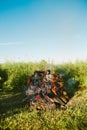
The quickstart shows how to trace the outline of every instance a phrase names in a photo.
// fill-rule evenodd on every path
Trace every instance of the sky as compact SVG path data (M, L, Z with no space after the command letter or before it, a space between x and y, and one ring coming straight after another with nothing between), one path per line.
M87 59L87 0L0 0L0 63L7 62L5 61L18 62L28 62L30 61L37 62L42 60L51 61L55 63L72 62L76 61L77 60L83 60Z

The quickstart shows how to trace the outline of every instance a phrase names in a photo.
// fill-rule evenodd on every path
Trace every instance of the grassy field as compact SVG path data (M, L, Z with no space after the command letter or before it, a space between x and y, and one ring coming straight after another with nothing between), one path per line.
M71 98L66 107L67 107L66 110L59 110L49 111L43 112L45 111L39 112L38 112L35 110L34 110L30 112L28 111L27 106L23 103L22 102L23 97L24 99L24 94L16 93L15 94L11 92L12 93L5 94L2 93L0 97L0 129L3 130L40 130L87 130L87 90L81 90L77 92L76 92L74 96Z
M28 108L26 103L22 102L25 96L24 92L28 76L30 76L34 71L35 70L39 68L39 69L43 70L47 64L45 61L43 61L39 63L18 63L10 64L12 63L7 63L0 65L0 130L87 130L87 62L78 62L74 64L70 63L61 65L54 66L54 70L64 76L65 84L66 89L70 98L70 99L66 106L66 109L63 110L59 109L53 111L49 110L45 111L35 111L37 110L28 111ZM73 85L73 81L75 81L74 83Z

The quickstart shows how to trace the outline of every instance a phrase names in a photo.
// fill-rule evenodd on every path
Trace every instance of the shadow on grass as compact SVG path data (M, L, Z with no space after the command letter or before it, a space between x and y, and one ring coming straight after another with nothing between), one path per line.
M24 94L19 93L15 93L15 94L11 92L12 93L4 94L3 96L3 93L0 97L0 118L4 117L2 116L8 117L6 116L11 116L11 115L19 113L24 109L25 105L25 102L24 104L23 100L25 96Z
M0 96L1 94L0 99L0 118L11 116L15 114L19 113L27 108L25 107L27 103L25 102L23 102L24 97L25 99L25 94L23 93L17 93L11 92L7 93L6 91L6 93L0 92ZM77 82L72 86L71 84L71 86L65 82L66 83L65 85L65 89L67 92L69 97L69 101L75 94L75 92L79 90L79 83ZM69 82L71 83L71 79ZM66 79L65 80L66 82Z

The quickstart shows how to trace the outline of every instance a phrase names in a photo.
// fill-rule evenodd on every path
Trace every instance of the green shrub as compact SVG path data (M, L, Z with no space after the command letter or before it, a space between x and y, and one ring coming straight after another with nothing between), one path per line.
M20 91L18 90L23 90L23 88L26 84L28 78L35 70L40 69L40 70L42 69L46 69L49 64L46 61L42 60L41 62L37 63L30 62L28 63L13 63L7 62L1 65L0 68L0 88L5 89L10 89L10 90L14 89ZM71 84L72 87L76 88L77 91L79 85L83 90L87 85L87 62L77 62L75 63L70 63L58 65L54 66L53 64L49 66L55 67L54 68L54 72L55 71L63 75L65 82L65 84L66 88L70 86L69 82L70 80L74 81L75 84Z

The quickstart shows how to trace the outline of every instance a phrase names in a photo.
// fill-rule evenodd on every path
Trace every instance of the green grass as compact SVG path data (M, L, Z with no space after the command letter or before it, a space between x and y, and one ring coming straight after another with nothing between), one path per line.
M0 130L87 130L87 62L77 62L74 64L71 63L60 65L55 66L55 71L60 73L64 75L65 85L67 91L70 98L70 100L66 106L66 110L56 110L52 111L48 110L46 112L42 111L43 112L38 112L35 110L29 112L26 103L21 102L25 97L23 92L25 88L27 81L28 76L30 76L36 69L44 70L45 67L47 63L43 62L37 63L31 63L27 64L25 63L20 63L14 64L8 63L0 65ZM70 87L70 86L67 81L69 80L69 81L73 79L78 83ZM6 91L10 91L11 92L6 92Z
M12 93L4 94L0 94L3 96L0 96L0 126L1 130L38 130L75 130L87 130L87 90L79 90L79 91L75 93L75 94L69 102L68 102L66 110L57 110L51 111L47 110L46 112L42 111L43 112L38 112L35 110L29 112L25 104L22 103L22 99L24 98L24 94L16 93L17 94Z

